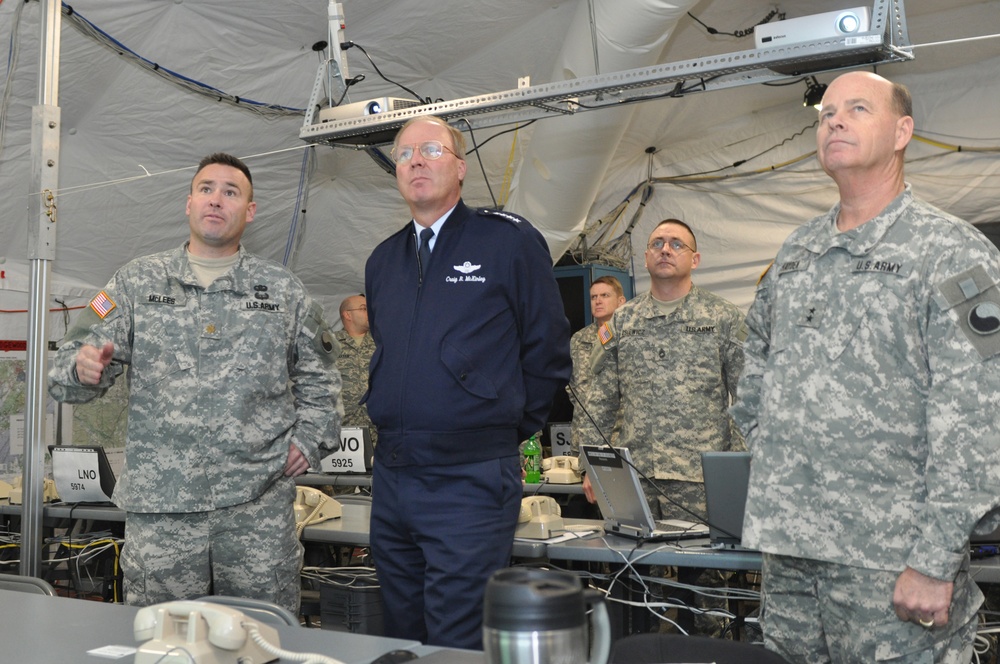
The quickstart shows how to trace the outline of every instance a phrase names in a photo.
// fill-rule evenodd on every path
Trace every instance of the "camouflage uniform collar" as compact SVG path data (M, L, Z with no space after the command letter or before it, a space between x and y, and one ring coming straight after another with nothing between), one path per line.
M241 243L238 249L239 258L229 273L219 278L209 287L212 291L231 290L244 295L249 291L247 285L252 276L253 271L247 260L253 256L247 252ZM186 286L200 286L197 278L188 260L188 248L189 242L185 242L170 258L170 272L174 275Z
M367 344L370 339L371 341L371 336L370 332L366 334L358 340L346 331L347 330L342 329L335 332L335 337L343 344L347 344L353 347L357 347L359 348Z
M912 205L914 201L910 185L906 184L903 192L890 202L878 215L858 227L846 232L837 232L835 225L841 206L839 202L824 216L818 217L808 224L803 235L797 239L796 244L814 254L824 254L829 248L838 247L845 249L855 256L865 255L878 245L889 230L900 217L901 213Z
M691 317L692 303L699 299L701 291L694 283L689 291L680 301L675 310L668 315L663 314L654 300L652 294L648 291L640 296L638 305L641 309L642 316L647 319L660 318L686 320Z

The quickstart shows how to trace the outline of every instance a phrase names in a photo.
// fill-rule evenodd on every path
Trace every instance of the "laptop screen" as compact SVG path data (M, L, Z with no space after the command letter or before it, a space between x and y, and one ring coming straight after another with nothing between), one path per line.
M739 546L741 539L750 468L750 453L745 451L735 452L712 451L702 453L702 463L705 486L707 515L710 526L710 536L713 544L731 548Z

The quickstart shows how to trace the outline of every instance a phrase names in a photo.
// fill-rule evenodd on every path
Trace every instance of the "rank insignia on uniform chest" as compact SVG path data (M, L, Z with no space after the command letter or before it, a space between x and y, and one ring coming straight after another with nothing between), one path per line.
M797 320L797 325L804 327L819 328L820 323L823 313L823 308L820 306L815 304L807 305Z

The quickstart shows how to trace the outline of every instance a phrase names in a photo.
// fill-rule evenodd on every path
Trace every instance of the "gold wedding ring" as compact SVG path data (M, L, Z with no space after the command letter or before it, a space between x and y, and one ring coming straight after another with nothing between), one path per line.
M934 620L932 619L924 620L920 619L922 620L918 620L919 624L923 627L925 628L929 628L933 626L934 624Z

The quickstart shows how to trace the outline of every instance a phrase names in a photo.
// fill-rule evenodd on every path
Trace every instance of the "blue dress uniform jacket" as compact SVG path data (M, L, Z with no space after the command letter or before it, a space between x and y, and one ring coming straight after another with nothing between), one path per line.
M412 222L377 246L366 265L367 300L371 331L376 344L366 399L369 415L380 433L375 460L388 466L465 463L516 455L518 443L542 429L554 395L570 378L569 330L544 237L525 220L509 213L470 209L460 201L440 230L429 265L421 272L417 261L416 238Z
M427 266L418 264L415 229L411 222L376 248L366 266L367 306L376 350L372 359L367 406L379 434L372 484L371 544L380 580L386 635L450 647L481 649L482 593L491 574L508 564L522 493L517 443L542 428L555 393L570 376L569 329L543 237L526 221L509 213L471 210L460 201L441 227Z

